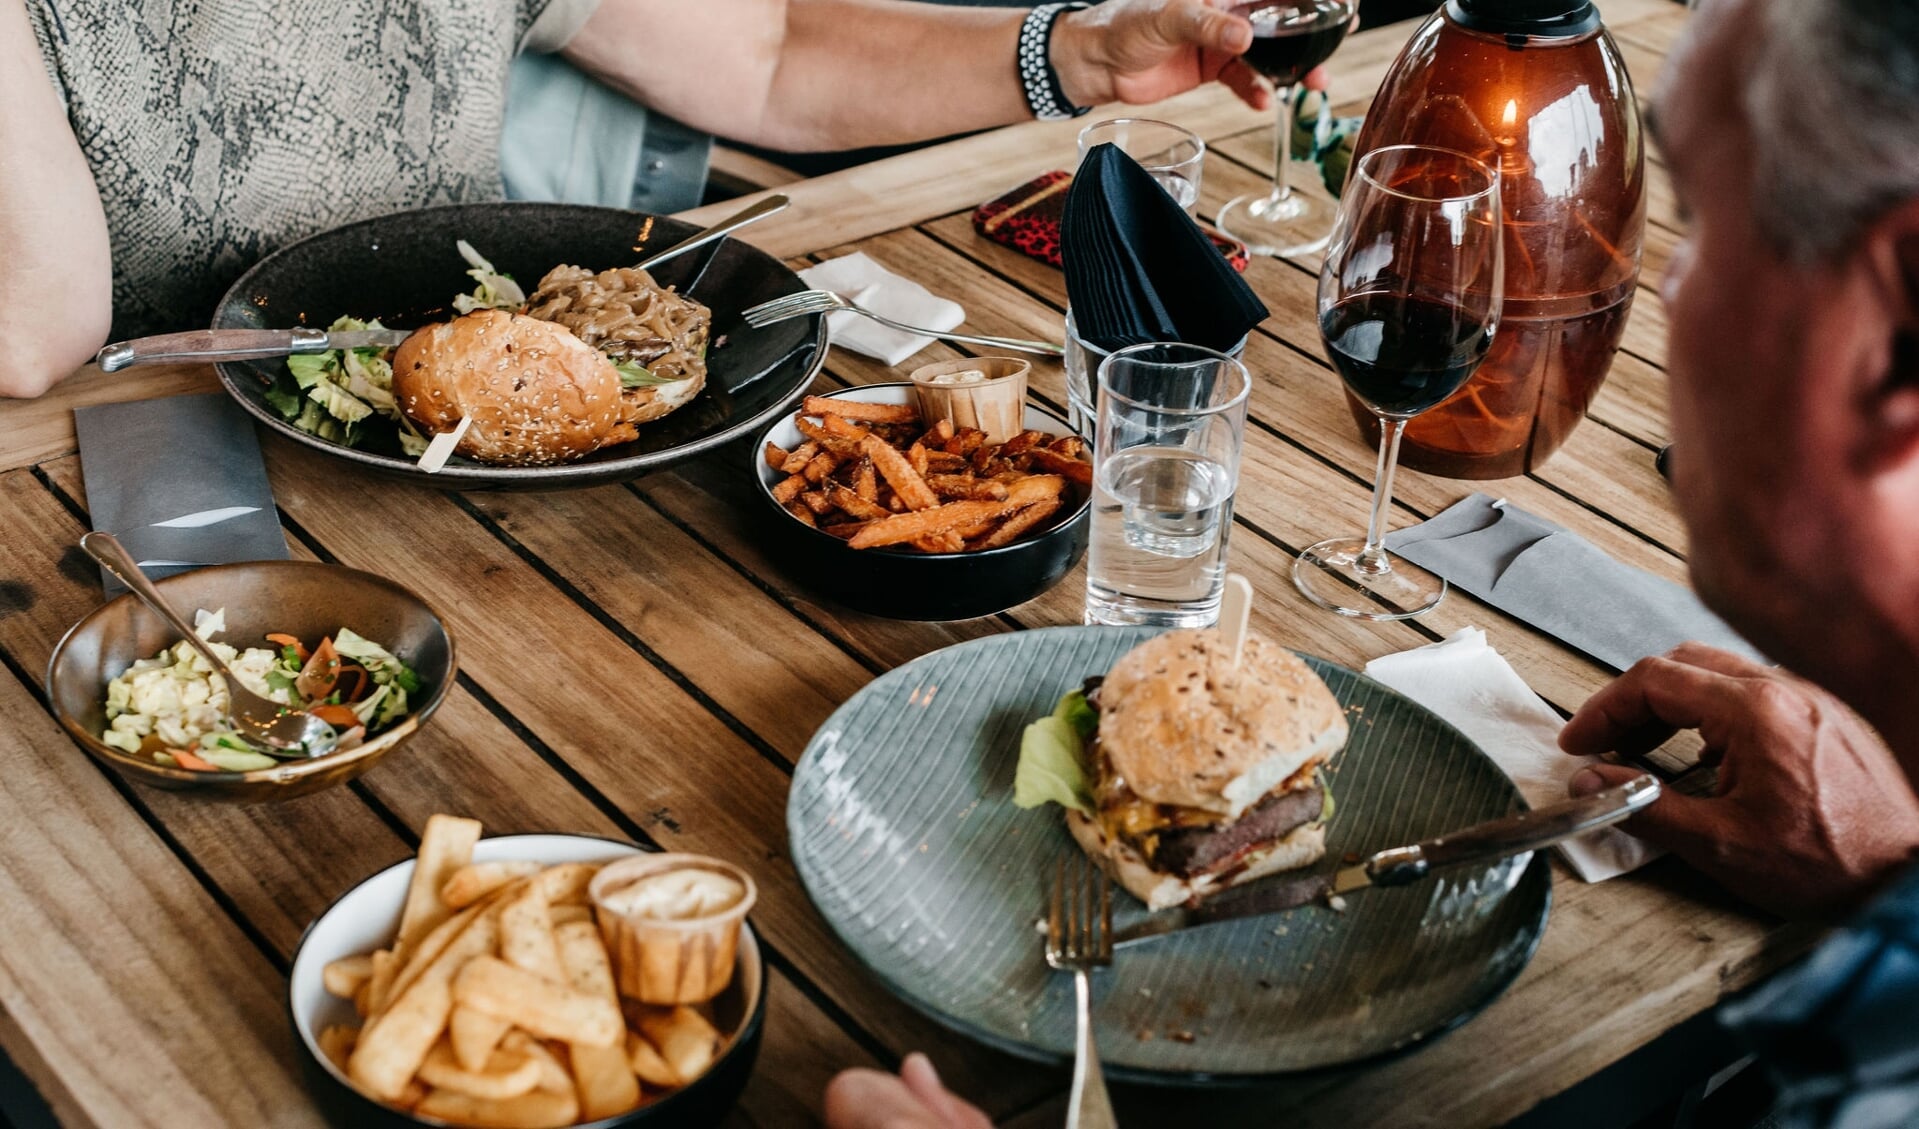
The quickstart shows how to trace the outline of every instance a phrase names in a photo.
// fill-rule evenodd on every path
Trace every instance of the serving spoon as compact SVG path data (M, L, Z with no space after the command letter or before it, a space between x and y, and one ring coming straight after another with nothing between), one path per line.
M276 703L249 690L201 636L194 630L145 575L125 548L111 533L91 532L81 538L81 548L160 616L224 677L229 697L228 716L241 736L270 755L288 759L303 759L325 755L339 742L334 727L309 713Z

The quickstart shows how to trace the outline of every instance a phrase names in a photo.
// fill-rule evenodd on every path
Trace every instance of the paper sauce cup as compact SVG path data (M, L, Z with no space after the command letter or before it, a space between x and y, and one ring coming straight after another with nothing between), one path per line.
M694 854L662 853L623 859L601 868L588 890L621 994L648 1004L665 1005L702 1003L715 997L727 987L734 973L740 926L758 896L754 882L745 871L727 862ZM706 915L685 918L652 916L645 912L622 912L606 903L608 898L647 878L682 870L703 870L737 881L743 893L735 904Z
M922 366L909 375L923 424L930 427L943 418L952 420L957 428L984 430L987 444L1003 444L1024 430L1025 399L1031 363L1021 358L976 356ZM980 373L979 378L963 384L940 383L964 372Z

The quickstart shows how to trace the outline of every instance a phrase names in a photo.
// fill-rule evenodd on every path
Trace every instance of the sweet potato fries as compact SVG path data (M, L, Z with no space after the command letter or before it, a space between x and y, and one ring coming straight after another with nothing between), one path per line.
M1027 430L1002 444L988 445L983 431L955 427L950 419L924 428L915 407L809 395L795 421L804 442L790 451L768 442L764 454L767 464L787 476L772 486L773 498L798 520L846 540L852 548L905 547L931 554L998 548L1040 530L1078 494L1090 492L1092 473L1081 438Z

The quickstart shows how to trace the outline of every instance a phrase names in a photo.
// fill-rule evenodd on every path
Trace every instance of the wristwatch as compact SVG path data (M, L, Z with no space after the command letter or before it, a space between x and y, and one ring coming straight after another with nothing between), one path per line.
M1017 63L1028 106L1037 119L1046 121L1067 120L1087 113L1090 107L1075 107L1065 94L1058 73L1051 60L1050 49L1054 26L1064 12L1091 7L1087 2L1045 4L1031 9L1022 24L1018 41Z

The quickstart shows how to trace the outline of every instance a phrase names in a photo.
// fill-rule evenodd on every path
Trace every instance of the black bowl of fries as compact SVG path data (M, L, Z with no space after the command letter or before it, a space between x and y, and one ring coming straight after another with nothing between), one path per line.
M1087 549L1092 471L1086 443L1062 417L1036 405L1025 406L1024 432L1002 444L987 444L979 433L919 420L910 382L855 387L806 399L800 411L764 431L752 454L760 494L773 512L767 526L775 558L798 582L860 612L906 620L956 620L993 614L1039 596L1070 573Z
M309 1085L329 1123L342 1126L672 1127L715 1125L733 1107L754 1066L765 1017L765 969L751 924L740 922L734 976L716 997L694 1005L647 1006L621 995L587 889L601 865L645 854L632 844L590 836L539 834L479 839L475 822L436 815L428 824L418 858L391 866L349 890L306 930L289 978L288 1008ZM534 975L542 950L556 975Z

